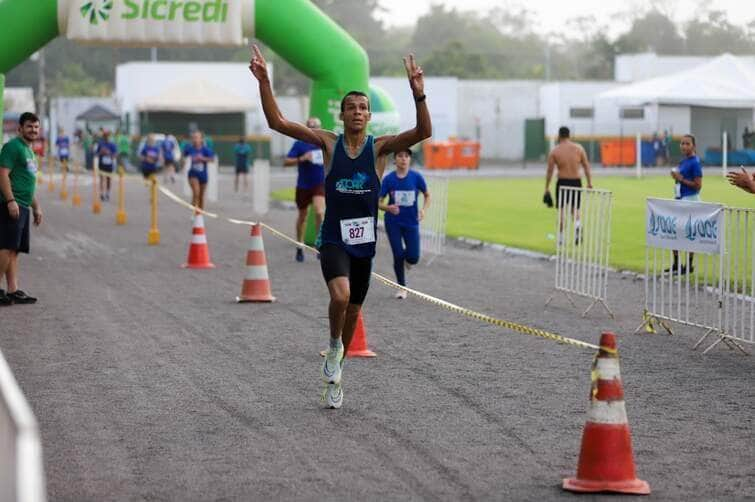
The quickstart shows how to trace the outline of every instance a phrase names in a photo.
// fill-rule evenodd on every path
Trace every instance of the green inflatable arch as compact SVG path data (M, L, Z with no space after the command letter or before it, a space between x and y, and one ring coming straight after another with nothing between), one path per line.
M352 37L308 0L241 0L248 9L254 6L254 33L244 32L245 36L254 36L263 42L302 73L312 79L310 115L319 117L326 129L336 128L340 100L345 93L351 90L369 91L369 64L367 54ZM58 18L58 0L0 0L0 91L3 87L3 75L57 36L66 34L60 33ZM382 101L385 111L395 111L395 107ZM83 0L60 0L68 5L72 2L83 2ZM3 109L2 92L0 92L0 117ZM125 0L111 0L117 2Z

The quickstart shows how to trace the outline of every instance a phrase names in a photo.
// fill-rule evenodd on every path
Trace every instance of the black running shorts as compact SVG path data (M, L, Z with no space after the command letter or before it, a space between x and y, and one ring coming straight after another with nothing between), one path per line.
M556 183L556 188L555 192L556 196L556 207L560 208L565 205L573 206L574 208L579 209L581 205L581 191L567 191L566 196L567 200L563 201L559 201L560 193L560 187L574 187L581 188L582 184L580 179L558 179Z
M0 249L6 249L23 253L29 253L30 229L30 209L19 205L19 216L16 220L10 217L6 202L0 203Z
M325 244L320 249L320 259L322 272L326 283L337 277L349 277L350 295L349 304L359 305L363 304L369 287L372 265L372 258L360 258L351 256L347 252L337 245L333 244Z

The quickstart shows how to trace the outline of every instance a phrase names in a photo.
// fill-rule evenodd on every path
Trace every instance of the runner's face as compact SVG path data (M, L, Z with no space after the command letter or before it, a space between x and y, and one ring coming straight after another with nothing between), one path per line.
M680 142L680 149L682 153L686 156L691 156L694 152L695 148L690 137L684 137Z
M344 127L348 130L355 132L359 132L365 129L371 117L369 106L368 98L364 96L359 96L353 95L346 98L344 105L344 110L341 114L341 118L344 123Z
M405 152L400 152L395 155L394 159L394 163L397 169L402 172L408 169L411 162L411 157Z
M199 133L193 133L192 136L192 142L193 146L198 148L202 146L202 135Z
M40 128L40 123L37 121L28 121L23 124L23 126L19 126L19 132L22 137L26 142L30 142L34 141L39 138Z

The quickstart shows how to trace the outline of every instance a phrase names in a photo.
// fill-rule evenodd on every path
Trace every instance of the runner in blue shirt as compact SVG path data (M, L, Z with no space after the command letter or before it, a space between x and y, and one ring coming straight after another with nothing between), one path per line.
M430 197L425 180L419 172L410 169L411 159L411 150L407 149L394 154L394 162L396 170L386 175L382 181L380 196L381 202L379 206L385 213L384 219L386 231L393 254L396 279L399 284L405 286L405 263L407 268L418 263L420 256L420 241L419 226L430 203ZM404 300L407 296L406 290L399 290L396 294L396 298ZM418 211L418 194L423 193L423 207ZM388 204L382 202L388 196Z
M157 166L160 155L161 148L156 145L154 134L149 134L143 147L140 153L141 164L141 168L143 176L146 179L157 172Z
M65 134L63 129L59 127L58 132L58 136L56 140L57 154L58 158L62 165L65 165L67 169L68 162L70 158L70 138Z
M177 145L176 137L167 133L161 145L162 154L164 162L164 171L163 176L164 182L171 181L171 183L175 184L176 161L174 152Z
M296 225L296 237L299 242L303 242L306 223L307 209L311 203L314 207L316 222L316 232L319 234L325 211L325 183L322 147L298 140L292 146L284 162L284 166L298 165L298 170L295 199L298 210ZM320 119L312 117L307 120L307 127L314 130L321 127ZM303 248L296 248L296 260L301 263L304 259Z
M330 297L328 310L330 331L330 347L321 368L321 375L326 384L323 396L329 408L341 408L343 401L342 374L343 359L353 338L363 303L367 294L376 247L376 231L380 186L388 155L405 150L431 136L432 128L430 115L425 96L423 71L416 63L413 55L404 58L404 65L416 106L416 126L399 134L374 137L368 134L368 127L371 117L369 95L357 90L348 92L341 101L339 118L343 123L343 134L311 127L285 119L275 100L265 60L258 47L254 46L249 68L258 81L263 110L270 128L285 135L319 147L323 152L325 171L325 189L326 209L319 237L320 264Z
M188 177L192 192L192 204L200 209L204 209L204 197L206 188L208 181L208 162L212 161L215 155L213 151L204 144L204 140L202 132L197 130L191 133L191 144L187 146L183 152L186 164L188 165Z
M675 191L674 196L676 200L692 201L697 202L701 200L699 195L702 187L702 178L703 174L701 162L699 158L696 154L696 142L695 138L691 133L683 136L680 142L680 149L684 157L677 168L673 169L670 174L675 181ZM694 272L693 261L694 253L689 253L687 263L679 265L678 251L673 250L673 265L664 272L682 275Z
M253 147L246 142L244 137L242 135L234 147L235 161L235 168L234 191L238 193L240 177L243 177L243 182L244 192L248 191L248 179L249 165L254 151Z
M105 173L112 174L116 163L117 145L110 140L110 131L103 131L101 140L97 144L96 154L99 160L99 169ZM111 177L106 175L100 175L100 199L103 201L110 201Z

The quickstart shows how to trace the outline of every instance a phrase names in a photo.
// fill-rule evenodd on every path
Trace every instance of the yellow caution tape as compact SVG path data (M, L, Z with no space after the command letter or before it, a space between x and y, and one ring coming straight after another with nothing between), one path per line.
M401 285L373 271L371 275L387 286L405 291L427 302L441 307L447 310L490 324L524 334L544 338L559 343L587 349L596 350L601 349L596 345L513 322L493 317L446 301ZM294 244L301 248L309 250L319 255L318 250L294 239L274 228L262 222L256 222L230 218L221 218L229 223L243 225L252 225L259 224L278 237ZM212 218L220 218L217 214L208 212L190 204L168 189L158 183L159 190L171 200L187 208Z

